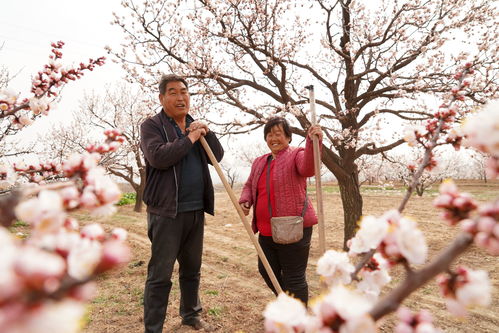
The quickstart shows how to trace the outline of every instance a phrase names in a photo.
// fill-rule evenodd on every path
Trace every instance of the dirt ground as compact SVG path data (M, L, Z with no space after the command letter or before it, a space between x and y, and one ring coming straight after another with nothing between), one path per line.
M217 328L217 332L263 332L263 311L266 304L274 298L257 272L257 255L242 224L225 191L221 187L216 194L216 217L207 216L200 296L203 307L203 317ZM108 229L119 226L129 230L129 242L134 256L127 266L100 279L98 295L88 307L85 333L143 332L142 317L143 290L149 253L149 242L147 238L145 213L133 213L133 205L120 207L117 214L100 222ZM430 310L439 328L446 332L499 332L499 302L498 298L499 274L497 258L488 255L474 246L458 260L456 264L464 264L474 269L488 270L494 288L491 307L472 309L468 320L456 319L447 312L435 282L431 282L406 299L404 304L414 309L423 308ZM425 234L430 250L430 258L447 245L458 231L448 226L438 218L438 212L431 204L436 194L434 190L421 197L413 197L404 213L415 219ZM333 185L324 195L324 206L327 248L341 250L343 235L341 199ZM396 208L401 201L402 190L386 190L364 187L364 215L379 215L389 209ZM164 332L191 332L186 328L181 326L178 314L179 294L177 275L174 275ZM469 182L460 185L461 190L473 193L479 201L490 200L499 196L499 182L491 183ZM308 269L308 280L312 297L320 294L318 278L315 272L318 258L318 233L315 227ZM380 325L380 332L392 332L394 316L390 314ZM403 273L397 269L392 275L391 288L403 279ZM84 223L91 220L86 214L78 214L78 218Z

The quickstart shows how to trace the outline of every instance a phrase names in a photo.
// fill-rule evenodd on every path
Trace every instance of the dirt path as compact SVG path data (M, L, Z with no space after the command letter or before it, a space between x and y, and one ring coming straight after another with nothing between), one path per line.
M224 193L217 193L216 218L207 215L201 285L201 296L203 307L203 317L218 328L217 332L242 332L251 333L262 332L263 322L262 312L268 302L274 298L272 293L267 289L257 270L257 259L256 252L230 201ZM110 229L117 225L128 230L133 257L128 266L99 280L99 293L89 308L86 333L142 332L142 297L150 245L146 233L146 215L133 212L131 206L120 208L118 214L109 219L98 221ZM447 332L496 332L499 326L499 301L497 295L499 284L499 269L496 258L487 255L475 247L457 261L476 269L488 270L495 289L492 305L486 309L472 309L470 318L464 321L452 318L446 310L435 283L430 283L411 296L405 303L410 308L427 308L434 314L436 325ZM431 256L443 248L456 232L438 219L438 212L431 208L432 197L412 198L406 213L417 221L427 238ZM339 195L329 193L325 196L326 242L328 248L340 249L342 244L342 213ZM180 326L178 313L179 294L177 276L175 272L164 332L185 332L190 331ZM380 194L364 195L364 211L376 216L399 203L399 198ZM314 229L308 272L311 295L318 295L320 291L318 278L315 272L318 255L318 232ZM393 332L393 315L386 318L380 328L380 332ZM397 270L393 276L392 286L402 279L402 272ZM91 221L89 217L82 214L78 217L84 221ZM499 194L499 184L491 190Z

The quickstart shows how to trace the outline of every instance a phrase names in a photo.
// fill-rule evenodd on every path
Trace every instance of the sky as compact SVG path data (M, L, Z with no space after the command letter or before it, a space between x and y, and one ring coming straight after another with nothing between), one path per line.
M19 93L23 96L28 96L31 83L31 77L47 63L51 48L51 42L62 40L64 43L62 63L66 65L76 64L107 55L104 49L105 45L118 46L123 37L119 27L111 25L112 12L121 10L120 0L88 0L84 1L66 0L0 0L0 64L6 67L11 75L18 74L9 84L9 88ZM84 91L103 91L106 85L122 79L123 75L121 67L108 59L107 63L103 67L98 67L92 72L87 71L82 79L70 83L64 88L60 101L48 117L43 117L23 132L23 136L29 136L43 128L50 128L46 125L51 122L71 120L70 114L78 106L78 102L83 96Z
M122 12L121 0L88 0L84 1L66 0L0 0L0 64L6 67L11 75L18 74L9 84L9 88L28 97L32 75L38 72L47 63L51 48L51 42L62 40L64 43L62 63L66 65L75 64L102 56L109 56L104 49L106 44L119 50L119 45L123 39L123 35L119 27L110 24L113 18L112 12ZM35 141L39 134L51 130L53 125L59 122L68 123L72 120L71 113L76 110L86 91L104 92L106 85L115 84L125 76L123 70L109 58L103 67L96 67L93 72L86 71L82 78L68 84L62 92L60 101L52 107L48 116L40 118L13 139L15 141L30 142ZM223 160L230 165L236 159L230 151ZM243 167L240 171L240 178L244 180L249 171L249 167ZM24 156L24 160L38 160L37 156L29 157ZM225 142L226 150L232 151L232 147ZM212 175L214 182L219 183L218 176Z

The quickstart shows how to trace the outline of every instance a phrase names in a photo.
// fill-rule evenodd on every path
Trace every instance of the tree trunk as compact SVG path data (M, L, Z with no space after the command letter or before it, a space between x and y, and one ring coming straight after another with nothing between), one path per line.
M415 190L416 188L416 192L419 197L422 197L424 193L425 188L424 187L423 185L416 185Z
M143 203L143 194L145 185L145 181L140 180L142 181L136 190L136 200L134 208L135 213L136 212L140 212L142 211Z
M344 250L347 250L347 241L355 235L358 221L361 219L362 213L363 202L358 181L358 173L354 171L349 176L338 178L338 182L343 206L344 216L344 239L343 246Z

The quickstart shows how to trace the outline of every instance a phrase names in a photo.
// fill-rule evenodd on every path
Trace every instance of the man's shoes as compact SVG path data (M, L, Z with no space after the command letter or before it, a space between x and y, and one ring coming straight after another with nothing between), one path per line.
M214 327L205 321L201 319L194 319L194 320L187 322L182 322L183 325L190 326L192 329L197 330L203 330L206 332L212 332L216 329Z

